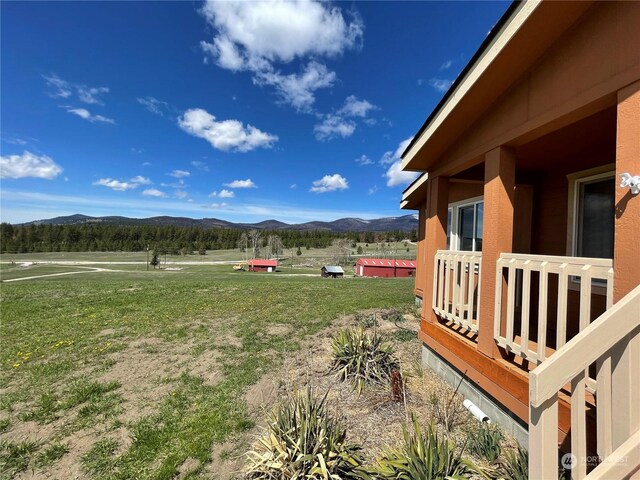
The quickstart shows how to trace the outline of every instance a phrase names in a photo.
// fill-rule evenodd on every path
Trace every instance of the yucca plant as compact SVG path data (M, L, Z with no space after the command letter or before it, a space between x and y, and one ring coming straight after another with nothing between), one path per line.
M479 469L472 463L462 457L463 449L456 450L454 443L446 437L440 437L433 422L429 426L426 432L422 433L416 417L412 415L413 429L409 430L405 424L403 428L404 444L400 447L393 449L389 449L376 461L375 465L369 467L360 474L361 480L432 480L461 479L468 478L468 474L475 472L479 473Z
M518 444L517 449L505 451L504 460L500 462L500 478L512 480L528 480L528 451Z
M391 372L399 369L399 363L392 344L384 340L377 332L367 333L360 327L344 330L340 329L332 341L333 358L330 371L335 372L342 381L351 381L359 396L366 385L385 386L389 383Z
M501 443L503 436L499 428L495 426L482 422L478 428L469 429L468 434L468 448L470 453L489 462L495 462L501 454Z
M362 463L360 447L346 442L346 432L328 412L326 403L327 395L317 397L310 387L302 393L298 392L274 411L271 421L263 436L248 454L247 478L271 480L322 479L340 480L354 478L354 472Z

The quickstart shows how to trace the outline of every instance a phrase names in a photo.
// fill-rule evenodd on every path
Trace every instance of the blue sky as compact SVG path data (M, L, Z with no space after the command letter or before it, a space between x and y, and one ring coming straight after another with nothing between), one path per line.
M253 222L272 218L291 223L349 217L372 218L407 214L399 209L400 193L414 177L398 169L399 155L508 6L505 2L383 2L321 3L303 0L287 2L1 2L1 220L16 223L74 213L139 217L166 215Z

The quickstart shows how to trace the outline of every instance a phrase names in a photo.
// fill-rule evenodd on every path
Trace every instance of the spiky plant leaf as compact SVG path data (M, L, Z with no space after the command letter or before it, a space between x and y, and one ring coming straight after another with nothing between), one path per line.
M333 360L330 371L336 373L342 381L350 381L359 396L366 386L386 386L389 382L391 372L399 369L399 363L392 344L384 340L377 332L367 333L360 327L355 328L340 329L332 341Z
M318 478L336 480L355 478L353 473L363 464L359 446L346 442L346 432L328 412L326 401L327 394L317 397L309 386L303 393L298 392L293 397L276 408L264 435L248 454L247 477L251 479L286 480Z

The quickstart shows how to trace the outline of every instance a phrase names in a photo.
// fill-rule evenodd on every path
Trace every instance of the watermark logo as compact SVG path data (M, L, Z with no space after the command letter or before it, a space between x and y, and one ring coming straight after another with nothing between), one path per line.
M567 453L562 456L560 462L562 467L566 470L570 470L575 467L577 463L577 459L575 455L571 453Z

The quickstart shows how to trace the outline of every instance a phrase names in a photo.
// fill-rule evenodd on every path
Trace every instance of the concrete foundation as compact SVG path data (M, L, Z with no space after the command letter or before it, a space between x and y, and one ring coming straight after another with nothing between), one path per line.
M460 384L458 391L465 399L469 399L485 413L489 416L491 422L500 425L505 432L515 438L524 448L528 448L528 432L527 425L522 422L516 415L507 410L492 397L481 389L471 381L465 378L463 374L427 346L423 344L422 353L422 364L432 369L445 381L455 389Z

